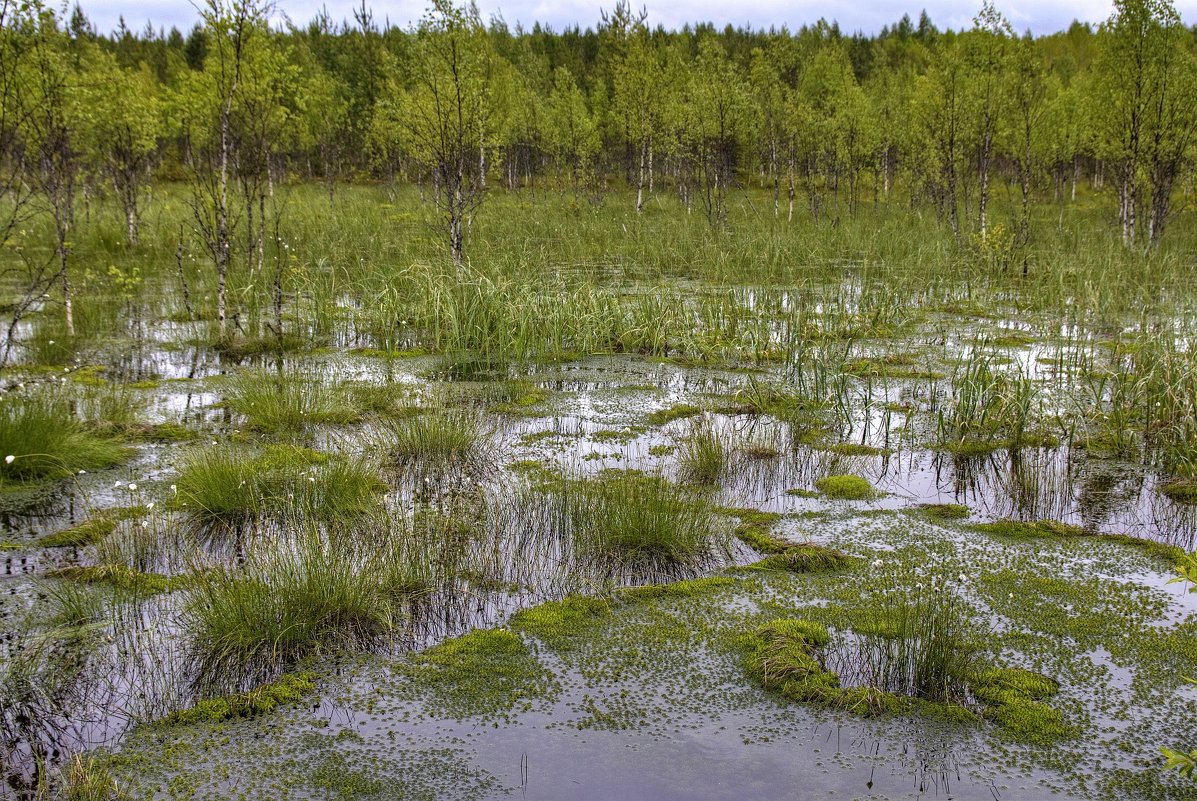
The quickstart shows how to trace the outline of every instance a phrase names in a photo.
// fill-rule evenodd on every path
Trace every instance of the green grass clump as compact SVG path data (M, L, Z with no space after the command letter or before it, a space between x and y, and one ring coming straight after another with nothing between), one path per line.
M870 500L878 497L880 493L864 478L856 475L834 475L818 479L815 483L816 488L828 498L847 500Z
M559 493L573 538L575 550L582 560L615 568L628 568L638 572L668 571L678 567L697 567L708 562L717 548L727 546L709 501L693 490L655 477L619 473L594 480L574 482Z
M1045 746L1059 739L1075 736L1075 729L1067 723L1062 713L1042 702L1058 693L1060 684L1049 677L1028 670L1016 668L993 668L977 674L970 682L970 691L984 706L984 714L1013 738Z
M390 422L383 428L381 444L388 458L398 464L440 468L455 466L476 467L485 465L493 454L490 431L478 415L464 410L437 410Z
M718 432L707 426L696 426L680 444L678 455L678 462L681 475L688 481L701 484L714 484L728 471L730 450L723 438Z
M47 548L70 547L81 547L98 543L112 533L120 521L134 519L144 515L149 511L143 506L136 506L110 509L100 511L84 522L44 536L37 541L38 546Z
M1159 485L1158 490L1161 494L1178 503L1185 504L1197 504L1197 480L1189 479L1176 479Z
M75 416L65 395L52 395L50 390L9 396L0 408L0 483L33 481L71 476L82 469L92 470L115 466L129 457L131 451L119 442L92 432Z
M193 451L185 462L176 481L177 503L192 524L202 529L236 528L255 519L277 517L312 520L330 524L351 523L379 510L386 486L373 464L361 459L334 459L327 454L289 445L273 445L259 452L232 446L212 446Z
M170 577L158 574L141 572L120 564L102 564L91 566L69 566L48 570L46 576L87 584L105 584L127 592L139 595L153 595L169 591L174 583Z
M275 376L250 373L242 373L232 379L224 401L227 406L244 417L246 427L252 430L270 434L285 434L308 431L313 425L338 425L356 422L361 416L337 389L319 380L300 375Z
M352 544L328 538L312 528L303 530L294 540L253 551L241 566L216 569L200 575L191 583L183 611L184 628L190 638L201 681L216 683L273 671L317 654L378 643L391 634L403 617L403 603L409 596L393 584L392 553L386 548L353 549Z
M215 723L238 718L248 718L271 712L281 705L296 703L316 689L315 674L308 672L285 674L275 681L260 686L246 692L200 701L188 709L172 712L160 722L164 725L190 725L198 723Z
M647 415L647 420L651 425L660 426L677 420L695 416L701 414L703 410L696 406L686 403L679 403L669 407L652 412Z
M448 704L457 718L479 715L484 717L507 712L531 699L544 696L552 684L551 675L529 650L519 635L506 629L474 631L446 641L422 652L415 657L416 664L426 669L419 674L419 679L434 688L439 702Z
M970 510L967 506L959 504L931 504L920 504L917 508L927 516L937 520L955 520L967 518L970 514Z
M750 566L754 570L771 570L798 573L810 573L841 570L850 566L854 560L849 556L837 550L811 543L796 545L790 545L779 552L770 555Z

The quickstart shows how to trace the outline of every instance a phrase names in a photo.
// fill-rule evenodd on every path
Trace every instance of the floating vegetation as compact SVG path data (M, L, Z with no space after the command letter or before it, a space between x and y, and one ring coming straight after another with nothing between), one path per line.
M239 718L247 718L271 712L281 705L297 703L316 689L316 675L308 672L281 675L276 681L260 685L249 691L200 701L188 708L170 713L162 721L163 725L189 725L201 722L218 722Z
M870 500L878 497L879 493L865 478L854 475L833 475L818 479L815 483L816 488L828 498L840 500Z
M1075 736L1075 729L1067 724L1062 713L1042 702L1058 694L1059 684L1049 677L1027 670L1015 668L994 668L982 672L975 676L969 685L971 692L984 706L984 715L1000 726L1012 737L1047 746L1057 739Z

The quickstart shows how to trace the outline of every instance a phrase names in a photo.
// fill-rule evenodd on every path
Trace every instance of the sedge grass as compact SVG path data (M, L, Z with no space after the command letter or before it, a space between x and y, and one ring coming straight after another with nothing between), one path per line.
M5 483L64 477L75 474L80 470L93 470L118 465L128 457L130 451L118 441L93 433L74 415L66 395L56 395L49 389L7 396L0 406L0 457L5 461L0 466L0 479Z

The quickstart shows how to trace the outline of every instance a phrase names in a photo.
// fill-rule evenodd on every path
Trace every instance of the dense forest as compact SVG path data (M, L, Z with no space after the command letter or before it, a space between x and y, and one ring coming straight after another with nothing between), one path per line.
M672 192L715 225L725 224L727 194L754 185L771 191L774 215L852 216L862 202L897 202L932 208L957 237L992 235L990 198L998 185L1013 189L1020 209L999 233L1027 239L1030 204L1074 199L1078 182L1107 190L1125 245L1151 247L1161 239L1178 194L1192 195L1192 141L1197 122L1197 37L1167 0L1120 0L1109 20L1095 29L1081 22L1049 36L1022 35L987 1L967 31L940 31L925 12L915 24L907 15L875 36L849 35L823 21L796 31L698 27L672 31L646 25L646 14L620 2L593 28L523 29L438 0L412 30L380 24L367 6L339 24L325 13L303 26L292 22L257 0L208 0L194 30L98 33L78 6L66 17L39 3L0 3L0 150L5 242L32 203L50 208L60 234L63 270L73 208L99 193L114 193L125 211L128 239L135 243L150 181L156 176L189 182L195 187L197 221L218 263L235 218L243 218L251 253L264 234L273 184L290 179L323 179L331 195L343 180L413 181L444 211L454 261L462 259L464 225L490 186L567 192L596 204L613 185L631 185L638 211L649 192Z

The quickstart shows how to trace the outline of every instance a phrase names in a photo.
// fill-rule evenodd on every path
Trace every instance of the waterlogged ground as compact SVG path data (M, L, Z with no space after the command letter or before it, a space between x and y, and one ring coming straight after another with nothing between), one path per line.
M1196 692L1177 688L1167 675L1193 658L1192 635L1178 637L1172 629L1197 608L1177 587L1164 585L1166 565L1124 544L1097 540L1010 542L928 522L920 513L840 510L814 518L801 515L780 522L779 533L801 541L810 537L862 556L862 565L845 575L819 576L728 570L730 581L691 585L675 597L621 596L566 627L518 615L495 641L467 635L468 648L446 660L436 647L423 657L357 659L323 667L318 692L289 712L248 721L137 729L118 757L119 775L132 781L138 795L224 797L605 798L618 794L657 798L1042 798L1193 798L1191 785L1162 776L1150 744L1183 737L1197 721ZM1048 748L1010 738L990 724L903 716L873 719L779 702L746 679L735 638L763 621L795 615L835 621L892 568L863 562L877 554L892 565L914 563L956 578L992 633L993 651L1006 663L1030 666L1058 679L1063 690L1053 702L1077 734Z
M715 366L643 356L603 355L532 365L377 350L351 326L333 348L234 361L192 341L187 325L151 324L137 340L88 350L64 368L29 367L11 377L4 403L52 386L65 393L120 393L145 430L125 463L51 484L10 488L3 496L0 566L0 658L14 666L34 645L29 619L61 614L85 642L46 651L30 668L34 680L67 654L81 666L70 684L37 708L43 717L5 722L10 774L27 779L36 749L63 763L71 752L95 752L119 785L138 798L772 798L1194 798L1194 785L1162 770L1161 746L1189 748L1197 725L1197 645L1197 595L1174 583L1177 549L1193 550L1196 508L1160 493L1169 476L1159 465L1108 446L1110 427L1095 423L1091 379L1101 372L1111 336L1016 317L1001 319L943 313L927 316L895 336L821 343L789 365L728 362ZM386 472L383 504L397 518L428 499L470 495L476 531L458 582L409 605L400 633L380 645L286 668L311 671L311 691L252 718L163 723L161 719L221 692L196 684L192 641L181 616L189 586L176 578L247 560L248 542L195 538L177 496L180 471L204 449L290 443L341 456L371 456L384 422L429 409L465 409L483 421L489 456L482 469ZM1060 683L1049 702L1067 731L1048 738L998 727L973 703L973 720L916 710L871 717L786 700L760 686L746 668L744 636L776 618L802 618L826 624L841 651L878 588L946 581L968 607L971 630L994 666L1030 668ZM705 485L726 538L709 558L676 571L603 571L580 565L528 494L539 481L596 479L621 469L692 481L681 454L703 432L722 442L724 459ZM369 413L297 430L264 430L228 402L246 376L298 376ZM998 425L944 447L944 423L965 393L966 373L983 361L986 370L1017 377L1033 396L1017 443ZM777 514L760 525L782 541L830 546L854 558L844 569L804 573L746 568L763 556L730 535L754 510ZM118 508L130 509L101 541L67 546L45 539ZM161 584L77 583L68 568L115 562ZM861 476L877 490L867 500L838 500L817 489L821 478ZM1077 527L1038 531L977 527L998 520L1055 521ZM714 576L673 591L626 593L620 587ZM583 614L552 617L570 594L602 600ZM260 673L229 677L222 692L244 691L274 677ZM928 514L924 503L967 506L949 521ZM1 792L20 797L18 780Z

